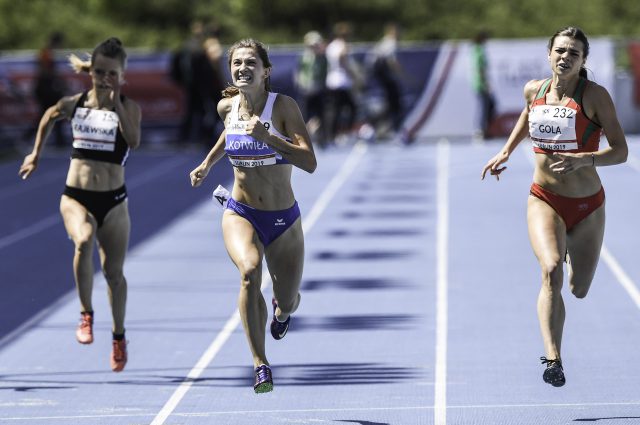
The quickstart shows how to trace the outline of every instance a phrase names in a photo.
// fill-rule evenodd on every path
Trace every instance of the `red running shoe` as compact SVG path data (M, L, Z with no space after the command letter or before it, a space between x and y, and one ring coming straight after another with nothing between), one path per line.
M93 314L86 312L82 312L80 321L76 330L76 337L78 342L82 344L90 344L94 341L93 332Z
M120 340L113 340L112 342L113 346L110 359L111 367L114 372L121 372L124 368L127 362L127 349L126 347L127 343L125 339Z

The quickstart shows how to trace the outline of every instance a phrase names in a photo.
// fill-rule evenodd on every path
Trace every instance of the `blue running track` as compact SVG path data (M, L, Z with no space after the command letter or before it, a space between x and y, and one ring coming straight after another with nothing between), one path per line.
M562 389L543 384L539 356L544 355L536 316L539 270L527 239L525 207L532 175L531 152L523 145L514 153L500 182L480 180L480 170L504 141L484 144L442 142L404 146L389 144L359 144L319 151L317 173L294 172L294 188L302 211L306 240L306 258L301 307L292 318L290 331L282 341L267 340L267 353L273 368L274 392L254 395L251 358L236 308L238 276L224 249L220 227L221 209L209 197L216 184L231 185L231 168L225 163L217 166L201 188L191 189L187 174L204 157L204 152L133 152L127 171L133 239L125 270L129 285L127 328L130 361L122 374L110 372L110 319L105 283L97 268L94 296L96 342L88 347L76 343L74 334L79 312L71 271L72 245L67 238L57 209L69 159L56 155L47 156L32 179L24 182L17 177L18 159L0 164L0 262L2 293L0 309L0 424L54 425L351 424L372 425L453 424L523 425L595 423L619 425L640 423L640 265L639 258L640 144L630 139L631 157L626 165L600 169L607 196L607 229L601 261L589 297L575 300L565 288L567 315L563 351L567 383ZM270 282L265 278L264 295L271 298Z

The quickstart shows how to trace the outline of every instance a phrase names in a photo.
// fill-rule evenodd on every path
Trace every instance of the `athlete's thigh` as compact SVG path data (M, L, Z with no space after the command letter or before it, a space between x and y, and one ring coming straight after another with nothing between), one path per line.
M130 218L128 210L128 202L125 200L112 208L106 215L102 225L98 230L98 240L103 268L110 267L116 267L120 268L123 266L125 257L129 242L130 230Z
M567 236L567 246L571 262L572 272L572 284L590 284L595 272L599 259L604 236L605 220L605 210L604 204L579 223L574 226Z
M223 236L225 247L231 259L240 271L245 271L252 269L259 269L261 266L264 249L252 225L248 220L229 210L225 210L222 219L222 224Z
M265 252L265 256L268 268L274 283L278 282L299 284L302 276L304 261L304 237L300 217L294 223L294 224L268 246Z
M60 203L60 210L67 233L72 240L76 243L91 241L95 235L97 227L97 223L95 219L80 202L63 194Z
M544 266L559 263L564 257L566 246L566 227L563 220L552 207L545 202L534 196L529 196L527 212L527 218L529 238L534 252L540 264Z

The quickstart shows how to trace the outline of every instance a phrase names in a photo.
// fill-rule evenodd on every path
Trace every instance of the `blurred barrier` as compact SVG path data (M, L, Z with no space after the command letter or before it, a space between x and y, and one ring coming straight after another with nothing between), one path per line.
M406 121L404 126L409 139L430 139L444 137L468 139L473 134L479 105L471 86L471 42L454 43L443 43L435 69L425 86L420 99ZM548 39L528 39L524 40L490 40L485 44L488 61L488 77L496 102L496 116L491 127L491 137L505 137L509 134L525 105L523 90L525 84L532 79L543 79L551 76L546 46ZM608 38L592 38L590 42L590 54L587 61L589 78L608 89L615 102L615 62L614 42Z
M403 105L408 113L404 127L412 138L468 137L473 134L475 117L478 107L471 85L470 42L434 44L430 43L403 44L397 54L403 69L401 80ZM148 52L135 50L130 52L123 93L137 101L142 108L144 138L147 143L177 143L177 129L185 112L183 91L168 76L171 52ZM486 45L489 65L489 79L497 101L496 108L497 115L492 127L493 135L501 137L508 134L524 106L522 88L527 81L534 78L544 78L550 75L545 39L489 40ZM39 112L32 95L36 65L34 52L0 56L0 143L9 134L24 134L25 130L35 125ZM617 102L620 91L615 88L616 82L627 81L614 76L614 42L607 38L594 38L590 40L591 52L587 62L589 77L607 88ZM272 46L269 53L273 66L271 82L274 91L297 97L293 82L293 75L301 50L300 46ZM367 120L367 109L378 107L384 96L378 84L369 78L365 88L356 95L362 108L360 119ZM62 57L59 63L69 87L69 93L77 93L89 87L89 75L75 75ZM629 50L634 76L634 91L636 104L640 101L640 43L630 43ZM365 54L372 46L368 44L354 45L354 57L363 64ZM623 107L634 109L620 113L624 117L638 116L635 105L627 105L626 98ZM230 80L225 56L223 74ZM623 126L636 120L621 119Z
M185 112L183 91L170 78L168 72L171 52L139 52L133 51L129 53L128 66L125 77L127 82L122 91L141 105L144 136L153 143L165 143L176 142L177 129ZM38 107L32 94L35 81L35 52L0 56L0 76L4 76L4 86L12 86L4 91L0 83L0 129L0 140L3 133L21 134L33 127L39 118ZM402 80L404 106L408 109L415 103L428 77L438 50L438 46L423 45L406 45L399 53L399 59L405 68ZM291 47L274 47L270 49L270 57L273 64L271 83L274 91L297 97L293 82L293 75L301 49L297 46ZM75 75L67 64L65 57L60 57L57 63L67 83L69 94L77 93L87 89L90 84L89 75ZM366 106L368 97L382 98L381 90L374 81L369 81L364 92L359 93L360 103ZM371 45L356 45L354 55L362 64L366 53ZM223 74L230 80L225 59Z

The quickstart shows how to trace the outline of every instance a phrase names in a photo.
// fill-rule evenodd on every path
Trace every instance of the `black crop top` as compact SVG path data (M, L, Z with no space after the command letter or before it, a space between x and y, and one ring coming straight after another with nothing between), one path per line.
M118 164L125 166L129 153L129 148L119 128L119 118L115 110L103 110L87 108L83 106L87 98L87 92L84 92L77 101L71 121L73 140L71 158L87 159ZM120 100L126 99L122 95Z

